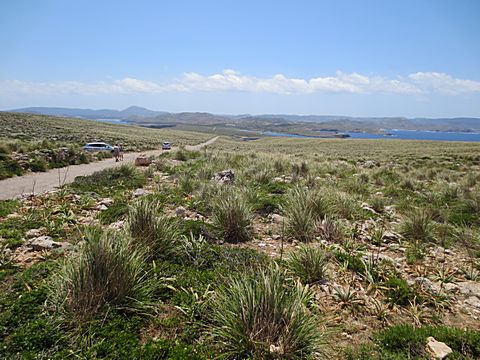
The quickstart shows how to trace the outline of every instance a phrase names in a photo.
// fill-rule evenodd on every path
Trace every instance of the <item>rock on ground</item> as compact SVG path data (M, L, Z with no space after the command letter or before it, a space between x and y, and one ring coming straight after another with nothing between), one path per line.
M447 357L451 352L452 354L452 350L449 346L442 342L440 342L436 340L432 337L428 337L427 340L426 351L435 359L443 359Z
M28 246L34 251L50 250L56 248L62 247L62 243L56 242L49 236L39 236L41 237L34 238L27 243Z

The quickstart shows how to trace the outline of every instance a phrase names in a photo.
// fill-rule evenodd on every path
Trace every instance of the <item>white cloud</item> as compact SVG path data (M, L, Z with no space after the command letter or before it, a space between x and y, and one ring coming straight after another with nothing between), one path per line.
M463 93L480 92L480 82L478 81L463 79L457 79L445 73L431 72L419 72L409 75L409 78L416 84L425 91L433 91L448 95L455 95Z
M282 74L278 74L265 78L243 75L234 70L229 69L217 74L204 75L193 72L183 74L180 78L164 83L160 83L127 77L119 80L92 82L67 81L59 82L31 82L15 80L0 80L0 94L35 94L44 95L67 94L93 95L102 94L129 94L171 92L226 92L231 91L284 94L340 93L361 94L379 93L412 95L438 93L451 96L460 94L480 92L480 82L475 80L459 79L445 73L427 72L419 72L411 74L406 77L398 77L391 79L379 76L368 76L363 74L338 72L332 76L304 78L290 78Z

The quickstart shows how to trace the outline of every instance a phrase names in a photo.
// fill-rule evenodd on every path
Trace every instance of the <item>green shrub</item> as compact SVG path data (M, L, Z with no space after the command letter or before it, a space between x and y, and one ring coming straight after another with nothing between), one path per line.
M21 203L17 200L0 200L0 218L4 217L14 212L19 208L20 204Z
M298 283L294 286L289 286L284 272L279 271L278 267L272 267L253 277L243 275L232 277L227 285L220 288L216 294L212 307L212 323L210 331L223 357L234 359L243 358L266 359L303 359L311 357L315 352L319 351L321 337L317 328L317 321L308 311L305 304L311 299L312 294L309 289L302 286Z
M384 282L383 287L390 303L393 304L404 306L408 305L411 300L412 302L415 296L415 292L411 289L406 280L398 277L392 276Z
M290 191L286 196L283 211L286 216L286 231L289 236L303 242L311 242L315 237L315 227L316 217L308 191L304 188L297 186Z
M326 279L326 267L328 258L323 249L316 247L310 247L303 245L291 253L287 261L287 268L305 284L311 284L322 281Z
M106 209L107 210L102 211L98 214L98 218L103 225L107 225L120 220L126 216L128 212L128 204L123 201L116 201Z
M109 232L103 233L98 229L88 231L85 235L86 242L79 255L68 259L61 270L54 277L50 288L49 301L57 312L63 313L66 319L73 319L80 322L89 319L99 312L103 310L106 306L124 310L139 310L145 308L145 301L149 301L152 287L144 270L144 256L140 251L133 249L128 239L117 232Z
M214 203L213 210L212 222L219 237L226 242L233 243L245 242L251 239L253 234L252 219L251 209L244 197L240 192L230 188L224 188L218 195L218 196Z
M31 171L36 172L44 172L47 170L48 166L46 162L46 161L41 158L34 158L29 161L28 165Z
M452 348L453 352L448 358L457 359L476 359L480 358L480 332L472 330L465 330L457 328L442 326L424 326L419 328L411 325L402 324L393 326L376 334L375 339L384 355L401 355L401 358L427 358L428 356L425 350L425 346L427 342L427 338L431 336L437 340L445 343Z

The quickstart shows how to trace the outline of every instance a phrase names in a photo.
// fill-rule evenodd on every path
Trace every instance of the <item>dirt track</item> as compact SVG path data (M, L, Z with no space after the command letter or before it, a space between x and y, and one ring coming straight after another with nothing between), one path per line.
M136 157L143 153L149 156L161 154L162 150L147 151L131 153L124 153L124 162L116 162L113 158L87 164L75 165L59 169L54 169L41 173L30 173L23 176L6 179L0 181L0 200L13 199L25 193L32 193L37 194L52 190L62 184L70 183L74 181L75 177L90 175L95 172L124 164L133 163ZM205 142L195 145L187 145L185 150L194 151L199 150L204 147L211 144L219 138L215 137Z

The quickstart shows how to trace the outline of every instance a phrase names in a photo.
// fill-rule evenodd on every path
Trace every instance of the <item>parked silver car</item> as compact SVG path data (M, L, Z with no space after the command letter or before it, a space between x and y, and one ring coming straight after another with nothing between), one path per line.
M113 146L103 142L93 142L91 143L87 143L83 148L83 150L92 152L97 151L113 151Z

